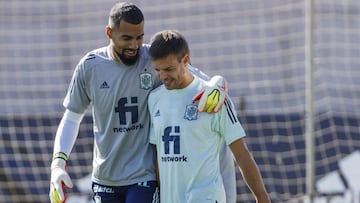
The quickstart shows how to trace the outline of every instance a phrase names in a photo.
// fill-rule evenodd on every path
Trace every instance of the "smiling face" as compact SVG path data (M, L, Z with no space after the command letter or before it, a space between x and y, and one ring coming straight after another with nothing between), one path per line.
M153 60L153 64L160 80L164 84L166 88L170 90L175 89L180 89L184 88L189 84L190 84L193 79L193 78L192 74L188 71L187 66L189 62L189 55L187 54L180 59L176 55L172 54L170 54L166 56L155 60Z
M166 30L156 33L151 39L151 45L149 51L154 66L159 78L168 90L177 89L183 89L193 81L194 77L190 72L187 67L190 62L190 57L189 48L187 43L184 37L178 31L174 30Z
M143 43L144 31L144 22L138 24L134 24L121 20L119 26L114 28L106 27L106 33L110 41L110 45L112 49L119 57L122 62L126 65L132 65L136 63L139 54L139 50Z

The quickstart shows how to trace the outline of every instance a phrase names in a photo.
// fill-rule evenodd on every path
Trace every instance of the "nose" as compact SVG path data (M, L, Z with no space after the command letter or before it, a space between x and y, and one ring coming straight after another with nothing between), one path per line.
M132 49L138 49L139 47L138 41L136 40L131 40L129 44L129 48Z
M166 81L168 76L167 75L165 71L159 71L158 74L161 81Z

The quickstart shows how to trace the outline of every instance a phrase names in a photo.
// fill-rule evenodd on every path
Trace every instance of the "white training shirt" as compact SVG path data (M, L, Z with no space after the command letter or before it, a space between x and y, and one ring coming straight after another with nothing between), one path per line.
M233 104L228 97L221 111L215 114L203 113L197 112L197 103L192 103L192 97L204 87L205 82L199 78L195 76L194 80L184 89L167 90L163 84L149 94L148 106L151 117L151 124L150 143L155 144L157 149L157 155L159 167L161 188L160 197L160 202L184 203L193 203L212 202L225 203L225 193L220 171L219 160L219 153L224 139L228 145L238 139L245 136L245 132L238 120Z

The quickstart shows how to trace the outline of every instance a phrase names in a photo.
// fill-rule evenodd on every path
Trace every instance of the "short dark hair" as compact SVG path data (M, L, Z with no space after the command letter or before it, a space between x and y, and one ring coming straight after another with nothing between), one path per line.
M109 24L110 28L115 28L120 25L121 20L123 20L129 23L134 24L139 24L143 22L144 21L144 17L142 12L135 4L124 2L119 2L114 5L111 9L109 15Z
M179 31L175 30L165 30L159 32L154 35L153 36L150 41L151 46L149 51L152 58L154 60L166 57L172 54L176 55L178 60L180 61L186 54L189 54L189 49L188 44L185 38L184 37Z

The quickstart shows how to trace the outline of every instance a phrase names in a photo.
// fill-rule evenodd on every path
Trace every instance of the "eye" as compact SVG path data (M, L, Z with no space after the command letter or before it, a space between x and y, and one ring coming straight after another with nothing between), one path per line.
M171 72L176 68L172 67L169 67L167 68L166 69L167 72Z

